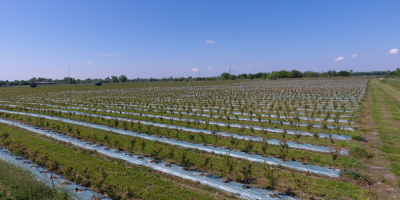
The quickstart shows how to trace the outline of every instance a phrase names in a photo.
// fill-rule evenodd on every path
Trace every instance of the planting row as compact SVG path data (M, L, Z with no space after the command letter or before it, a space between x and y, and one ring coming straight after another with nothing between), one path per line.
M87 199L98 200L102 199L107 200L112 200L107 198L102 195L92 191L82 186L76 184L54 173L50 170L42 167L24 158L14 154L7 149L0 146L0 159L15 166L23 169L29 172L29 174L33 176L38 180L44 183L48 186L54 188L60 188L75 198L73 199ZM0 120L0 122L8 124L13 123L10 121Z
M240 182L244 183L249 182L243 180L253 180L249 177L264 177L258 173L265 171L261 169L263 169L263 163L259 163L262 165L255 165L250 163L246 164L243 160L237 160L234 158L233 160L227 159L230 157L222 157L223 159L214 160L213 156L207 159L203 159L204 155L200 154L199 156L199 152L195 152L191 153L187 151L183 151L178 148L171 148L178 152L178 162L182 164L182 166L193 166L190 168L196 167L205 168L201 166L208 166L206 171L209 171L225 176L227 172L229 174L229 166L231 166L231 172L227 177L233 178L235 180L241 180ZM101 135L93 134L93 131L86 131L80 128L82 131L80 135L85 138L84 134L89 134L85 137L90 139L90 141L94 142L100 145L106 141L110 141L105 144L123 147L127 142L126 149L131 149L130 146L133 140L129 139L121 139L117 140L118 134L113 136L106 132ZM156 144L158 143L151 142L149 143L154 143L153 150L146 150L149 146L148 142L144 142L141 140L134 140L135 147L137 154L142 155L145 151L156 157L161 154L162 155L168 154L171 150L166 149L165 145ZM353 186L346 184L353 181L346 179L346 181L338 185L338 182L334 181L333 182L325 179L313 178L313 181L309 180L309 181L314 182L318 182L319 184L326 185L330 187L335 187L343 185L339 187L345 187L348 189L353 190L356 188L350 189ZM284 172L287 170L279 169L277 172L275 169L275 175L281 177L279 182L283 181L285 185L293 185L286 182L288 178L293 179L291 176L300 178L301 175L290 175L290 172ZM326 192L325 189L319 188L318 187L307 191L320 195ZM171 157L167 156L167 160L172 161L171 162L175 160L175 156ZM248 178L241 177L248 172L246 170L250 173ZM97 144L91 143L81 142L88 146ZM189 159L189 157L200 159L196 162L195 160ZM97 141L101 138L106 138L107 135L107 140L102 139L100 140L104 142ZM251 181L251 183L255 183L259 184L261 182L255 181L257 182ZM195 163L200 162L198 167L197 164L193 165ZM205 165L200 163L207 161ZM214 171L219 168L220 167L220 171ZM334 195L343 195L338 193ZM50 122L49 126L53 126ZM115 142L119 141L119 145ZM198 156L191 157L196 154ZM192 160L190 162L186 159ZM219 164L222 160L221 166ZM240 171L244 169L246 171ZM307 185L311 182L309 182L305 185ZM146 148L143 149L144 145ZM236 171L238 174L235 175ZM182 154L184 158L182 159ZM298 178L294 180L299 180ZM346 190L346 195L348 193ZM189 163L194 162L193 164ZM309 177L308 179L313 177ZM153 151L156 150L156 152Z
M71 119L75 119L87 121L93 124L94 120L84 120L87 116L93 119L101 119L100 122L94 122L98 124L103 124L109 126L118 127L120 120L123 129L128 130L128 125L132 131L134 124L138 124L136 131L142 132L143 130L140 129L140 125L158 127L163 128L166 132L168 137L173 136L169 133L173 130L178 133L180 131L186 132L189 136L190 142L193 142L195 135L192 133L201 133L211 135L215 138L217 138L221 136L225 138L231 138L234 140L244 140L257 142L261 142L274 145L282 145L283 143L288 145L288 147L293 148L322 152L334 152L338 151L335 147L317 146L309 144L299 142L302 132L296 132L292 133L285 130L281 133L282 137L282 140L272 139L266 139L268 131L277 132L276 129L263 129L256 127L250 127L250 129L255 130L263 130L263 137L256 137L252 135L240 135L227 132L220 132L203 129L189 128L176 125L171 125L147 121L140 120L136 120L123 118L77 112L72 113L68 111L62 111L64 110L53 112L55 110L45 110L45 112L38 112L49 114L52 116L62 117L66 117ZM292 142L288 140L286 136L292 134L296 140L296 142ZM342 148L338 154L347 155L348 151ZM204 145L207 140L205 136L201 135L200 134L201 141ZM155 135L161 135L161 131L159 128ZM311 134L305 134L303 135L311 136ZM332 136L328 137L333 141ZM181 137L177 136L177 140ZM113 123L108 120L113 120ZM82 116L79 118L76 116ZM231 127L235 127L234 125ZM241 128L245 126L239 127ZM315 133L313 136L315 137Z

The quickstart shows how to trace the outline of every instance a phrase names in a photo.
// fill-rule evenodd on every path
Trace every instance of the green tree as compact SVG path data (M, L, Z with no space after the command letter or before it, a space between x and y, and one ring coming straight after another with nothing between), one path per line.
M119 81L123 83L127 81L127 77L125 75L122 75L119 77Z
M225 80L229 79L230 74L226 72L222 73L220 76L221 80Z
M296 70L293 70L290 72L292 77L295 78L302 78L303 76L303 75L300 71Z
M338 75L341 76L350 76L350 72L343 70L339 72Z
M400 68L396 68L396 71L395 69L394 73L396 76L400 76Z
M111 82L117 82L118 81L118 77L116 76L111 76Z

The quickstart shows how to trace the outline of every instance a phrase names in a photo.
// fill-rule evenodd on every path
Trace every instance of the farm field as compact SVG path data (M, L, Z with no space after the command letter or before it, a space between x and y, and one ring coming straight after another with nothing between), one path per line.
M396 79L344 79L324 79L261 81L221 81L174 83L140 83L106 84L100 87L84 85L64 85L11 88L1 88L0 93L0 144L14 153L50 168L53 162L59 163L56 173L105 196L115 199L292 199L398 199L400 169L399 124L400 81ZM130 161L131 157L146 162ZM83 146L72 141L82 142Z

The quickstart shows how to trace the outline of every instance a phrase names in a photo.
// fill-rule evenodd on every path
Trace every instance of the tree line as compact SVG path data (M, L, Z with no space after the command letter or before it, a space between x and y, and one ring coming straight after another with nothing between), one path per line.
M400 76L400 68L395 69L397 70L391 71L390 70L384 71L358 72L353 72L353 70L348 71L344 70L338 72L334 70L330 70L326 72L317 72L309 71L301 72L297 70L287 71L288 70L275 71L268 73L264 72L260 72L255 74L243 74L235 75L225 72L220 75L220 79L224 80L249 79L266 79L273 80L285 78L307 78L320 77L324 78L337 77L362 76L379 75L383 75L387 77L392 76Z
M23 85L28 85L45 83L60 84L80 84L103 83L114 83L137 82L155 82L153 81L162 82L170 82L193 81L202 81L225 80L257 79L264 79L275 80L285 78L309 78L320 77L324 78L337 77L362 76L381 75L381 76L390 77L400 76L400 68L395 69L397 70L391 71L389 70L383 71L357 72L343 70L338 72L334 70L330 70L326 72L317 72L309 71L301 72L297 70L289 71L285 70L269 72L261 72L254 74L251 73L247 74L245 73L236 75L225 72L217 77L194 77L190 76L185 78L186 77L164 77L160 79L154 78L140 78L130 79L125 75L117 76L113 76L107 77L103 79L89 79L91 78L83 79L77 79L70 77L66 77L63 79L54 79L48 78L34 77L28 80L24 80L4 81L0 80L0 86L6 85L10 86Z

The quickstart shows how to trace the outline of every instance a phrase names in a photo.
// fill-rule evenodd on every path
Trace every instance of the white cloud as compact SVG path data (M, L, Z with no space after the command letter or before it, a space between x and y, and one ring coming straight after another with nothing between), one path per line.
M399 53L399 49L395 48L396 49L391 49L389 52L389 54L398 54Z
M212 70L212 68L210 67L207 69Z
M92 62L90 61L88 61L88 64L92 64Z
M194 68L192 68L192 72L198 72L199 70L200 69Z
M355 54L351 56L354 58L358 56L359 55Z
M247 65L247 67L251 67L251 65Z
M215 41L211 40L208 40L205 42L213 45L215 44Z
M336 57L335 61L341 61L345 59L343 56L341 56L337 58Z

